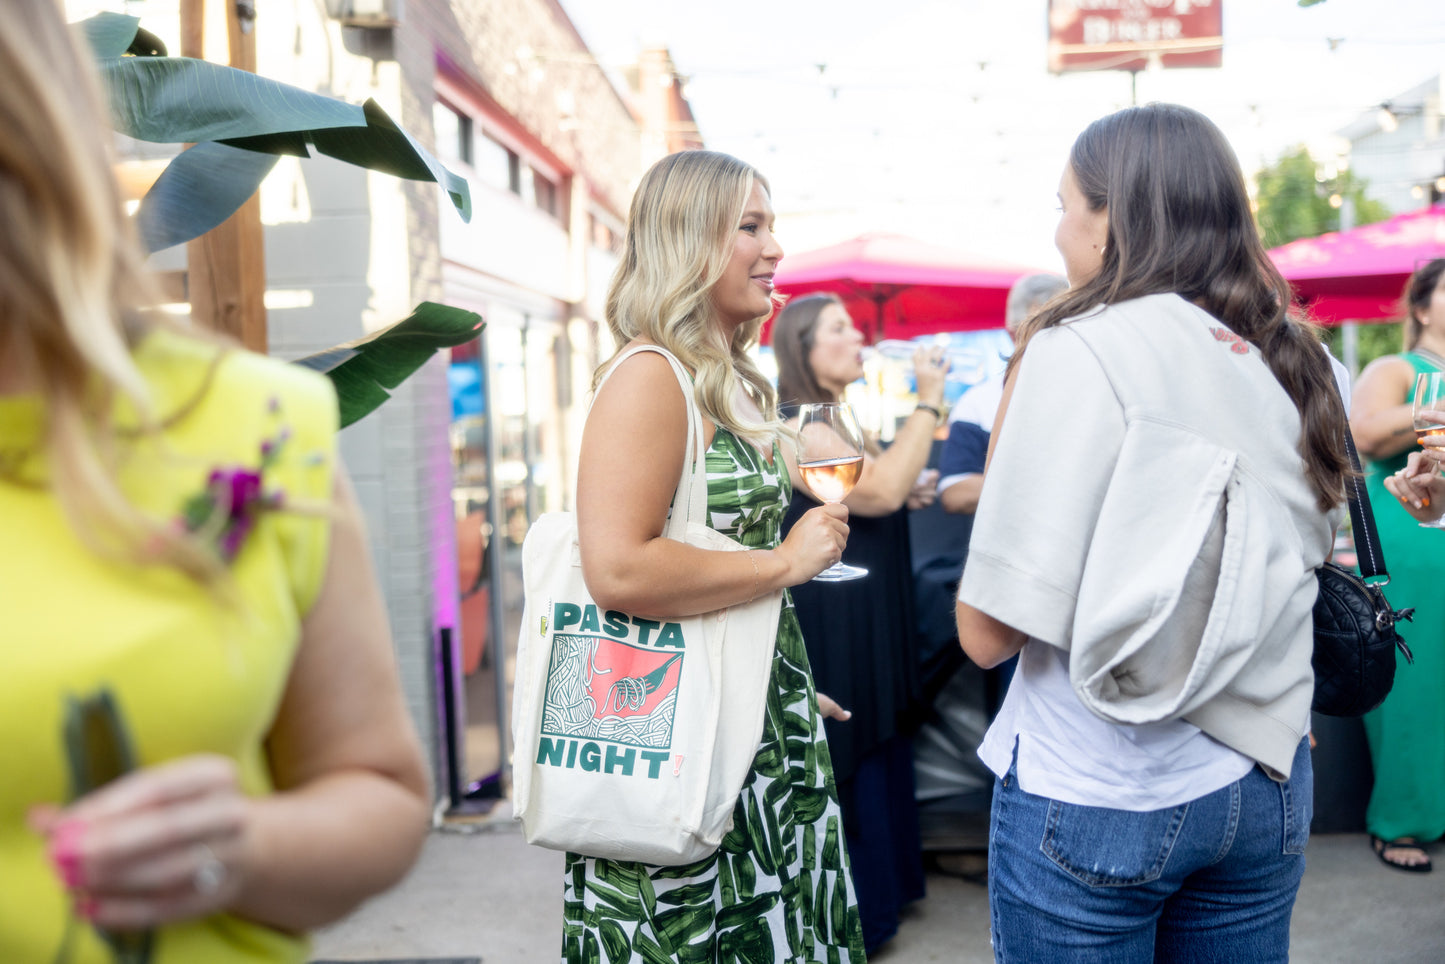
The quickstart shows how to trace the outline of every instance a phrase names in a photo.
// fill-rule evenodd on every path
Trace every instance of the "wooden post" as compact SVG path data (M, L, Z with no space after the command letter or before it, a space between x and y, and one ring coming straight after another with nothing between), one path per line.
M188 243L188 291L193 321L198 325L229 334L250 349L265 353L268 347L267 322L264 298L266 283L263 236L259 210L259 195L253 195L225 222L199 238ZM223 0L208 0L213 6L225 9L229 66L254 72L257 63L253 20L244 28L238 12L245 5ZM182 56L204 58L207 0L181 0Z

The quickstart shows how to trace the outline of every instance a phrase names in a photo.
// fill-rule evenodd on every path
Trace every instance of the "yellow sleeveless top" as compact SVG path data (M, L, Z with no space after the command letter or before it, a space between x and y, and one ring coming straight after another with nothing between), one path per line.
M175 570L116 563L100 557L79 539L43 481L46 467L36 452L42 414L36 398L0 396L0 465L13 469L0 477L0 620L0 918L0 960L9 964L113 964L111 948L84 919L73 919L69 898L47 859L43 840L26 827L26 811L39 804L63 805L74 798L76 741L65 736L83 706L106 694L117 709L138 767L196 753L224 754L236 760L246 793L260 796L272 790L263 749L292 665L302 620L319 592L327 558L337 412L333 390L326 377L264 356L231 349L213 366L219 348L175 333L156 331L146 337L134 357L153 390L158 418L181 413L156 442L130 443L120 470L121 487L136 504L159 518L181 520L188 500L205 491L213 470L257 468L265 444L281 446L263 472L263 492L284 492L282 506L262 511L228 565L242 604L234 606ZM224 915L156 930L149 964L306 961L306 939Z

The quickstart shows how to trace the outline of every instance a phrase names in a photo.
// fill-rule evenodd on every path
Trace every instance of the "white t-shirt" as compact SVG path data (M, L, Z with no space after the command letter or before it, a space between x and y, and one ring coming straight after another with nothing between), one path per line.
M991 431L996 413L1001 401L1005 378L1000 375L991 377L968 389L959 399L950 412L949 423L961 420L979 425L987 431Z
M1094 715L1076 698L1069 678L1067 653L1046 643L1031 639L1023 648L1003 704L977 752L989 770L1002 777L1011 767L1016 739L1019 786L1027 792L1074 804L1143 812L1177 806L1235 782L1251 770L1254 761L1205 735L1199 728L1181 720L1145 725L1116 725Z
M963 422L979 426L985 434L991 433L997 410L1001 402L1005 380L1001 374L990 378L968 389L950 411L948 422L951 431L954 423ZM936 491L940 493L973 473L950 473L940 477L936 485Z

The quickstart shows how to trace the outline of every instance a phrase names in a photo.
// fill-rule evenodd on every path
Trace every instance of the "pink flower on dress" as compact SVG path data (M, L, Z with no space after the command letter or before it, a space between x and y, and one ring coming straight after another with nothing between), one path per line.
M284 503L284 491L278 490L267 491L264 482L265 470L277 460L290 436L289 429L283 427L276 435L261 442L259 465L254 468L238 465L217 467L210 472L203 491L186 500L179 523L188 532L214 540L214 547L222 560L229 564L236 558L262 511L280 508ZM270 411L278 410L273 402Z
M262 507L269 501L263 495L261 472L237 468L213 470L209 478L207 488L212 497L215 511L225 512L226 516L218 549L223 560L227 562L232 561L255 523L258 508Z

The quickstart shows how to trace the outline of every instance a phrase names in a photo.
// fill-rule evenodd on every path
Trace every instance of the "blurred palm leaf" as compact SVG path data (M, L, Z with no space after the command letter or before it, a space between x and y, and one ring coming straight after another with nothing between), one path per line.
M390 397L390 392L429 360L438 350L463 344L478 336L484 324L478 313L430 302L422 302L406 319L351 342L299 359L296 363L328 375L336 387L340 408L340 423L343 428L367 415Z
M162 176L142 201L139 217L150 250L193 239L225 220L256 191L278 155L309 157L312 149L355 165L412 180L430 180L442 185L464 221L470 221L471 203L467 182L444 166L395 123L374 100L356 105L205 60L164 56L164 47L147 40L135 17L104 12L79 24L96 55L115 130L139 140L161 143L221 142L230 150L212 148L194 157L194 147L171 163L183 165L175 177ZM270 156L265 163L238 157L237 149ZM125 56L126 52L153 51L158 46L161 56Z
M110 691L103 689L86 698L67 697L64 718L64 737L71 778L71 798L76 800L127 773L135 767L135 757L120 712Z
M63 727L63 737L71 778L71 801L75 800L100 788L134 769L136 765L135 753L119 708L110 689L101 689L89 697L66 697ZM150 930L115 932L97 928L96 932L110 947L116 964L148 964L153 954L154 932Z
M135 216L137 231L147 251L153 252L194 239L220 225L247 200L274 166L279 157L233 147L217 142L201 142L178 155L165 169L149 191Z

